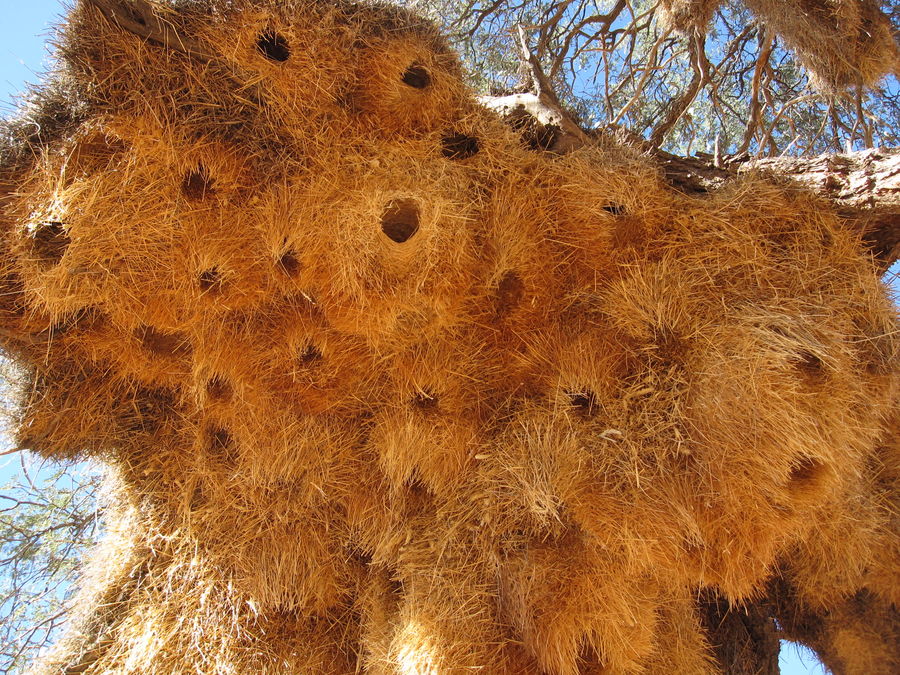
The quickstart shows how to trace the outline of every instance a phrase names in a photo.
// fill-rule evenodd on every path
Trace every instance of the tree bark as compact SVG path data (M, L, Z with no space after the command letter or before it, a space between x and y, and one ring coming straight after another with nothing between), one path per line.
M748 162L739 167L740 171L757 169L788 178L831 201L840 215L864 236L879 263L886 268L900 257L900 149L875 149L840 155L824 155L813 158L790 158L762 159Z

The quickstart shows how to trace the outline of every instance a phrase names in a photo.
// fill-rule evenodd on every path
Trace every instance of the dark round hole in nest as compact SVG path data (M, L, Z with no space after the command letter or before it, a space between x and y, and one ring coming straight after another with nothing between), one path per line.
M412 400L413 405L418 409L424 411L435 411L438 406L438 397L432 393L427 391L422 391L415 394Z
M572 407L580 414L587 416L593 415L596 411L598 407L595 394L589 391L570 391L565 393Z
M405 481L405 486L410 496L419 497L428 497L430 492L425 484L418 475L414 475Z
M419 206L414 200L392 200L384 210L381 221L381 230L388 238L397 243L404 243L416 234L419 228Z
M627 214L627 207L624 205L616 203L608 203L602 207L603 210L615 216L619 216Z
M233 441L230 433L224 429L218 428L211 431L210 436L210 448L215 451L224 451L229 449L232 445Z
M214 182L209 173L208 169L201 164L194 170L188 172L183 179L181 188L183 193L188 199L195 200L202 200L216 192L213 187Z
M422 64L416 63L412 63L403 74L401 79L404 84L417 89L424 89L431 85L431 76L427 69Z
M496 301L497 313L501 315L505 314L513 309L520 303L524 293L524 284L519 275L515 272L510 271L505 274L499 282L496 294Z
M805 493L816 492L826 478L828 473L828 469L826 464L818 460L804 456L796 465L792 466L789 478L790 489L795 493Z
M810 384L820 384L826 379L826 368L821 358L809 351L802 351L792 360L795 366L805 380Z
M209 451L212 456L226 461L230 463L235 461L236 457L236 453L235 446L232 435L226 429L219 427L214 427L208 430L208 439L207 446Z
M289 277L294 278L300 273L302 265L295 252L289 250L283 253L279 258L277 263L282 272Z
M142 347L153 354L160 356L174 357L189 356L192 350L189 342L186 336L180 333L169 333L158 330L152 326L142 325L137 329L135 334Z
M257 40L256 44L258 51L268 59L277 62L284 62L290 57L290 49L285 38L271 29L267 29L260 34Z
M217 294L222 291L223 281L221 273L215 266L201 272L198 279L198 283L200 288L203 293Z
M206 392L208 397L211 401L222 402L228 401L231 397L232 393L232 389L230 384L227 379L220 375L215 375L206 382Z
M442 140L442 153L446 158L454 160L462 160L473 156L479 152L480 148L480 144L477 138L463 134L455 134L446 136Z
M304 347L299 353L298 358L301 364L308 366L320 361L323 357L322 353L315 345L309 344Z
M31 233L31 252L41 263L50 264L56 264L61 260L71 241L64 224L59 221L46 221L38 225Z
M404 593L404 586L403 582L399 577L399 575L394 568L388 578L388 594L394 596L402 596Z

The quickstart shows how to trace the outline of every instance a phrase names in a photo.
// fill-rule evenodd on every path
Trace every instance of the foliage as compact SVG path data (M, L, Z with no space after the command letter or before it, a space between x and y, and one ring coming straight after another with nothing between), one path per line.
M499 94L523 89L524 78L520 63L519 27L558 94L588 127L621 126L676 154L706 153L739 154L746 152L759 156L808 155L880 146L896 146L900 137L900 88L893 74L874 87L825 92L811 88L809 75L779 37L740 3L733 0L722 5L705 31L684 35L661 22L659 3L648 0L559 0L549 3L532 0L496 0L487 4L470 0L419 0L414 5L443 24L483 93ZM900 25L900 10L890 2L882 3L895 31Z
M19 673L44 648L55 640L67 615L79 561L85 549L98 538L101 529L96 504L100 474L85 465L71 466L61 465L47 466L20 455L20 472L0 488L0 563L4 572L0 578L0 673Z

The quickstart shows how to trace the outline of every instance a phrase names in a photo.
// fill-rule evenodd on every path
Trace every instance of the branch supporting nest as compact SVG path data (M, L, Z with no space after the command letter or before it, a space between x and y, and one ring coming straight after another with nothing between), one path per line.
M554 113L559 118L559 125L563 132L572 136L583 144L589 142L589 139L574 118L563 106L554 92L551 82L544 72L539 60L530 48L524 30L520 24L518 28L520 46L523 60L528 66L536 95L543 106Z
M146 40L206 62L212 61L215 57L201 47L199 43L180 33L174 24L166 20L162 9L145 0L85 0L101 12L106 19L120 28Z
M558 135L551 150L559 153L571 151L583 146L596 143L601 136L617 136L640 150L655 156L666 181L678 190L690 194L701 194L712 191L738 175L752 171L763 172L780 181L788 179L832 203L839 216L866 241L879 268L883 271L900 258L900 149L875 149L843 154L804 158L789 157L753 159L746 153L721 161L715 156L681 157L659 150L652 142L614 126L595 132L585 131L579 128L577 133L570 132L572 121L565 125L560 107L541 95L519 94L505 97L481 97L482 104L494 110L515 127L521 126L521 115L529 114L537 125L559 127Z
M706 34L695 30L689 40L689 52L691 65L694 73L692 79L687 88L681 96L672 101L662 122L651 133L650 142L653 147L657 148L661 146L666 137L672 130L688 109L704 86L710 82L710 66L705 51Z

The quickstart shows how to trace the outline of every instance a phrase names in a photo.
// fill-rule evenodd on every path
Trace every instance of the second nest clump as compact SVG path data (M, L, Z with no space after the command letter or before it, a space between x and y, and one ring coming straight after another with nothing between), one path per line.
M887 74L900 75L900 50L889 18L881 10L880 0L744 0L745 4L757 17L763 29L771 30L780 37L802 66L809 71L812 85L819 90L834 92L853 87L874 86ZM671 28L683 33L706 32L723 0L662 0L660 8L662 21Z

